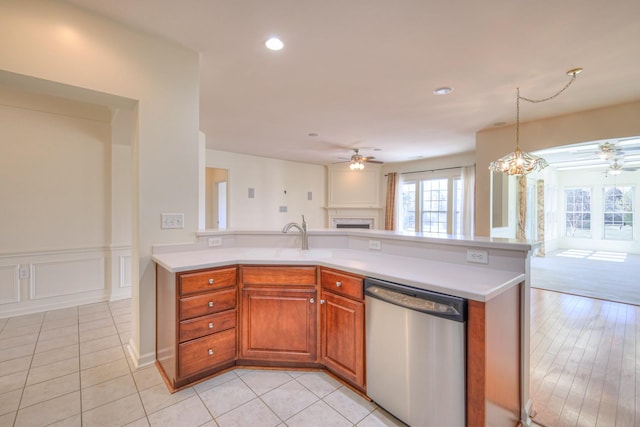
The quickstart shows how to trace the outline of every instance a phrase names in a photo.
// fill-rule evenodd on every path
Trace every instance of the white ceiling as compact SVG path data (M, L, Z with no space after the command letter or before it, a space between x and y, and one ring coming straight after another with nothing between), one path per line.
M571 88L557 98L544 104L521 104L521 122L633 101L640 100L640 0L481 0L270 0L67 0L79 6L177 42L201 53L201 105L200 128L207 136L207 148L325 165L350 156L350 148L359 147L362 153L390 163L474 151L476 132L502 122L513 125L515 118L516 86L524 97L541 98L551 95L568 81L565 71L575 67L585 68ZM275 53L263 47L266 39L275 33L286 43L283 50ZM437 97L431 91L442 86L454 87L453 94Z

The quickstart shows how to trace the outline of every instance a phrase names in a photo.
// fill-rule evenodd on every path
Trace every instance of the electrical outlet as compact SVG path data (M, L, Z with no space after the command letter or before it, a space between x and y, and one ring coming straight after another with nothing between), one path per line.
M368 245L369 249L376 250L381 250L381 242L377 240L369 240L369 244Z
M287 206L279 206L279 212L282 213L287 213L288 210Z
M161 216L161 229L180 229L184 228L184 213L162 213Z
M221 237L212 237L208 238L208 247L222 246L222 242Z
M467 256L466 258L468 262L475 263L484 264L488 264L488 250L467 249Z
M27 267L20 267L19 270L19 279L21 280L25 280L29 278L29 268Z

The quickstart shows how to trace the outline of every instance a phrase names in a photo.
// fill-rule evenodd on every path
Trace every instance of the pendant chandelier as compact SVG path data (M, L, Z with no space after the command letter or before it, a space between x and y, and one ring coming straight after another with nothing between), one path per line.
M541 99L532 99L520 96L520 89L517 87L516 112L516 146L514 152L508 154L497 160L490 163L489 170L498 173L503 173L509 175L523 176L535 171L540 171L549 165L543 158L522 151L519 146L519 128L520 106L520 99L532 103L541 103L555 98L563 92L575 81L576 77L582 70L582 68L575 68L566 72L571 77L570 81L560 90L553 95L549 97Z

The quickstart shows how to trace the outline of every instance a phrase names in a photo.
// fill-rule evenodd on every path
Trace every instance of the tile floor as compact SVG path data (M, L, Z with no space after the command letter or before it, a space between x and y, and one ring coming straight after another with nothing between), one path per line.
M100 303L0 320L0 426L208 426L398 426L402 424L372 403L367 401L324 373L314 372L252 370L234 370L171 395L154 366L133 370L124 345L129 341L131 322L130 299L111 303Z

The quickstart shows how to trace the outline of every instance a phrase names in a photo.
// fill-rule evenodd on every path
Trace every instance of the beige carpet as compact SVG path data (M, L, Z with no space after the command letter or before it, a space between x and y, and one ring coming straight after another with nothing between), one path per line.
M629 254L616 252L594 251L570 249L572 250L560 250L549 253L544 257L533 257L531 263L531 279L532 287L571 294L636 305L640 305L640 255Z

